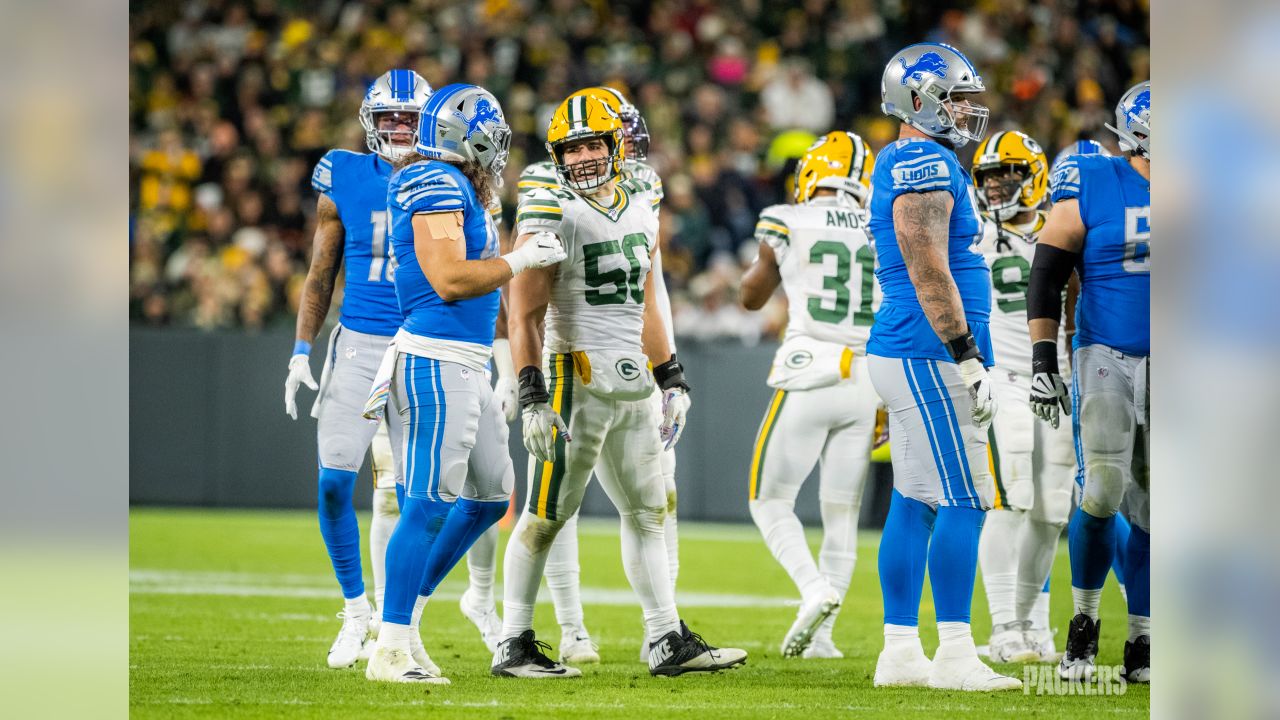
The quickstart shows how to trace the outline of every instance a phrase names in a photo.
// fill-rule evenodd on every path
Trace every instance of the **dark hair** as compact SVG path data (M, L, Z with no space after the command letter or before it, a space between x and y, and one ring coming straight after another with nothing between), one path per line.
M454 165L470 182L482 207L487 208L492 200L496 197L496 188L493 175L484 168L475 160L460 163L449 161L441 161ZM433 160L417 152L411 152L402 157L393 164L393 169L398 170L418 162Z

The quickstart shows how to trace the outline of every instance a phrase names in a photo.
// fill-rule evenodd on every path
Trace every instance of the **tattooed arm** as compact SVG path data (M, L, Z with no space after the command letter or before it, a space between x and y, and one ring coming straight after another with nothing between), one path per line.
M313 342L329 311L336 278L341 266L344 247L345 231L334 202L325 194L321 194L317 204L317 221L313 244L311 262L301 296L296 327L296 338L309 344Z
M942 190L920 193L905 193L896 198L893 205L893 218L898 245L920 304L931 326L944 344L967 334L968 328L959 291L950 273L948 255L949 224L953 201L950 193Z

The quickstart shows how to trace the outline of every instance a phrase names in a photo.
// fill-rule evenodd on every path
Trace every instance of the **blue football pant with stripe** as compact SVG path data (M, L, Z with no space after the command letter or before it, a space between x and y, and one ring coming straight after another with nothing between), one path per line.
M987 464L987 432L972 421L970 397L954 363L923 359L888 358L868 355L871 378L888 411L895 492L881 542L879 563L886 624L909 626L918 625L918 605L926 562L931 580L938 622L968 623L977 561L978 542L986 510L992 506L995 485Z
M320 389L311 413L317 418L317 438L319 467L318 488L318 519L322 536L344 595L349 600L365 593L361 562L359 528L352 501L357 474L380 423L362 417L371 384L391 337L361 333L338 325L330 337ZM398 481L397 461L378 476L390 488ZM394 456L399 454L400 426L392 422L388 427Z

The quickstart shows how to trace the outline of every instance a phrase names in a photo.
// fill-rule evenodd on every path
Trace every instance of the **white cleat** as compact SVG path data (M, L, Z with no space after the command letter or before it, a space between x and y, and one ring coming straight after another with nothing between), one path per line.
M935 653L927 684L929 688L981 692L1017 690L1022 689L1022 682L1015 678L1002 675L992 669L980 660L973 645L940 649Z
M449 679L442 677L437 673L431 673L419 664L407 653L401 650L394 650L387 648L377 648L370 659L365 672L367 680L382 682L439 684L444 685L450 684Z
M805 649L801 656L803 659L836 659L843 658L844 654L836 647L830 637L819 637L814 638L809 647Z
M410 654L414 662L423 668L428 674L436 676L444 675L438 665L430 658L420 637L416 631L410 639Z
M1039 661L1040 653L1026 644L1024 632L1019 628L1015 627L993 631L988 649L988 656L992 662L1001 663L1025 663Z
M1049 663L1057 663L1062 655L1056 651L1053 629L1047 629L1033 630L1024 631L1024 641L1031 650L1037 654L1036 662Z
M590 664L599 663L601 659L598 653L598 647L591 639L586 629L580 627L575 629L562 632L559 661L564 664Z
M838 597L828 596L811 603L802 603L796 619L784 638L780 651L784 657L800 657L812 641L814 635L823 622L839 609L841 602Z
M377 640L371 637L365 640L358 655L358 660L363 661L368 661L376 648Z
M343 619L343 625L337 637L328 652L327 663L330 668L339 669L353 666L359 658L364 642L368 636L371 614L349 615L344 611L340 611L336 616Z
M878 658L873 682L874 687L900 687L904 686L923 687L928 685L932 664L917 640L913 643L903 643L891 648L887 647L881 652Z
M462 614L474 624L480 632L481 638L489 652L495 652L501 638L502 622L496 611L496 608L492 600L484 606L475 602L470 589L467 589L460 600L459 605Z

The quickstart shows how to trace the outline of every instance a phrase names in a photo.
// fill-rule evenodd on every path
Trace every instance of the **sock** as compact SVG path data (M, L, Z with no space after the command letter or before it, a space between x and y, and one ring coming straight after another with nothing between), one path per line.
M669 632L678 631L680 622L670 578L664 531L666 507L641 508L621 513L621 547L624 571L639 600L649 641L655 642Z
M509 505L508 501L486 502L460 497L450 510L428 558L419 595L430 596L467 551L482 534L501 519Z
M823 576L814 560L806 540L803 527L795 513L793 503L782 499L759 499L748 503L752 519L760 530L767 547L795 584L805 602L811 602L820 597L834 592Z
M372 508L373 512L370 528L370 556L374 580L374 592L376 605L380 612L384 602L386 577L385 566L386 548L400 513L394 490L389 488L373 490Z
M504 557L503 639L514 637L527 630L532 628L534 605L543 575L549 549L561 524L557 522L545 520L527 512L522 512L508 542Z
M1078 508L1071 518L1068 529L1069 547L1072 575L1072 591L1076 614L1083 613L1094 619L1097 618L1098 599L1115 554L1114 517L1098 518Z
M551 545L546 561L545 572L546 582L551 595L557 622L565 633L584 626L584 617L580 594L580 572L578 546L578 517L576 513L565 522Z
M409 653L412 634L415 630L406 624L384 621L377 640L377 647Z
M917 625L905 626L906 625L884 624L885 649L890 649L891 647L907 645L916 647L920 647L920 641Z
M1133 525L1126 545L1125 560L1124 564L1128 582L1126 584L1128 609L1131 616L1150 617L1150 534L1136 525Z
M1062 525L1040 521L1028 516L1022 526L1017 540L1018 556L1017 582L1015 592L1015 611L1017 620L1035 622L1032 617L1040 597L1048 592L1047 587L1062 530ZM988 525L994 518L988 517Z
M884 621L887 626L918 626L918 616L931 533L938 513L923 502L905 497L895 489L891 496L891 501L878 552L878 569L884 605Z
M939 621L937 625L939 638L939 652L945 648L974 648L970 623L964 622L946 621L948 622Z
M1015 598L1019 563L1019 538L1026 520L1025 510L1001 509L988 512L979 540L978 557L988 601L993 629L1012 623L1017 619Z
M1039 594L1027 619L1032 623L1030 627L1034 630L1043 631L1049 629L1050 600L1050 592L1044 591Z
M858 515L860 503L848 503L819 501L823 527L823 538L819 553L818 567L825 580L838 597L843 600L849 587L856 564ZM815 637L830 640L839 609L819 626Z
M344 603L344 613L349 616L371 615L372 609L365 594L357 597L346 599Z
M387 571L387 582L383 621L407 626L410 622L412 610L423 582L428 557L451 507L451 503L407 496L400 519L388 545L386 561Z
M415 600L411 614L409 626L416 631L421 625L421 619L429 598L428 596L419 595Z
M318 515L320 530L334 570L345 598L363 597L365 591L361 566L359 526L352 502L357 473L321 467L319 471L318 488Z
M1150 617L1146 616L1129 614L1129 633L1128 640L1131 642L1144 635L1150 637Z
M1118 582L1122 588L1127 584L1126 568L1128 564L1127 555L1127 548L1131 532L1131 524L1123 514L1117 513L1115 517L1115 546L1116 550L1112 562L1112 569Z
M398 511L402 511L406 496L405 484L401 482L397 482L395 489Z
M938 623L963 623L967 625L970 621L973 588L977 567L978 545L986 512L976 508L944 506L939 508L928 553L928 568Z
M484 607L494 605L493 582L497 559L499 536L498 524L494 524L480 535L467 553L467 560L469 576L469 591L472 599Z

